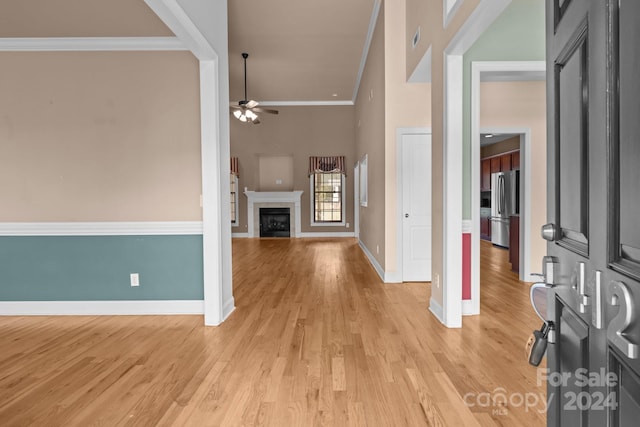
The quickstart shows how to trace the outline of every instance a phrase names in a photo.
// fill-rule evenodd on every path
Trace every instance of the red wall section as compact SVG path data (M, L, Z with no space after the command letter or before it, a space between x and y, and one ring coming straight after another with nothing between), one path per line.
M471 300L471 234L465 232L462 236L462 300Z

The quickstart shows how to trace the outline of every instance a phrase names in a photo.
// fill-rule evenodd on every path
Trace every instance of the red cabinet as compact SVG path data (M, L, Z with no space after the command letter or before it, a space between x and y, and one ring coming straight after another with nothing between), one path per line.
M490 169L491 173L501 172L502 171L501 164L501 160L500 156L496 156L498 157L493 157L489 159L490 161Z
M481 217L480 222L480 226L481 238L485 240L491 240L491 227L490 218L488 217Z
M491 159L486 159L481 161L481 191L491 191Z
M519 222L519 216L511 216L509 226L509 261L512 267L512 271L519 273L519 255L520 257L519 248L519 233L520 229Z
M520 168L520 152L518 151L514 151L516 152L511 153L511 164L512 170L519 170Z
M492 173L503 172L520 169L520 150L512 152L498 155L481 159L481 191L489 191L492 187L490 182Z
M512 169L512 156L511 152L500 156L501 170L499 171L504 172L511 171Z

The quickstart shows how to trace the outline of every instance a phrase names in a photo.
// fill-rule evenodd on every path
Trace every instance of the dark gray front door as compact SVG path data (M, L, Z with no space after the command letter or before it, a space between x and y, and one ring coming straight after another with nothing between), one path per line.
M640 308L640 0L547 0L548 126L548 219L555 228L549 235L548 254L555 257L554 274L555 288L551 294L548 317L555 323L555 342L547 347L549 404L548 426L640 426L640 324L638 312Z

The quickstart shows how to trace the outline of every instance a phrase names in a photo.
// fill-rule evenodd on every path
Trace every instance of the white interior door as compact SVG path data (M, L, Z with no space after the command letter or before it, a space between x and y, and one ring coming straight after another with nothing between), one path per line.
M402 139L402 231L403 235L402 242L402 281L431 281L431 251L432 229L431 202L431 134L403 134Z

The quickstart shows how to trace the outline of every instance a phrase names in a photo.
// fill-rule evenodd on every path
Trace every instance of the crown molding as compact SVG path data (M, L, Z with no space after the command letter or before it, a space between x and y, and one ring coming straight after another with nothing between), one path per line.
M334 101L260 101L259 107L271 107L294 106L353 106L355 102L348 100L338 100ZM230 103L231 106L236 106L238 103Z
M362 78L366 64L367 59L369 51L376 25L381 5L381 0L376 0L373 9L369 24L368 31L366 37L362 55L360 65L356 79L351 105L355 105Z
M182 51L187 49L181 41L175 37L64 37L62 38L0 38L0 51L30 52L43 51Z
M143 0L152 10L177 37L188 51L189 50L201 61L217 59L217 54L206 38L191 18L182 7L177 0Z

